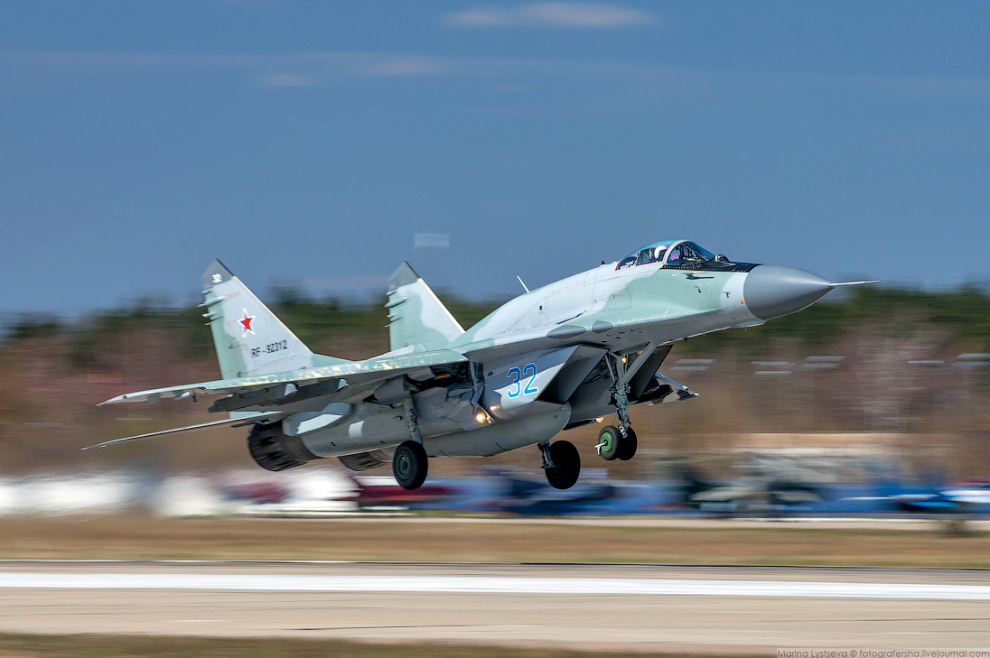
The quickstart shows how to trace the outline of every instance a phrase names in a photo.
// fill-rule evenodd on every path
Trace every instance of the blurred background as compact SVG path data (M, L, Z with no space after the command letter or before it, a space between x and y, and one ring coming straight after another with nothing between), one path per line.
M585 467L580 485L567 492L547 487L535 447L485 459L435 459L425 489L408 493L395 485L388 467L355 475L331 459L285 473L268 473L255 466L246 449L244 429L211 429L83 452L79 449L104 440L211 420L203 404L184 401L105 407L94 404L122 392L176 382L205 381L218 376L212 342L196 308L169 308L149 301L75 320L26 314L10 324L0 350L3 412L0 427L5 454L0 482L0 514L148 511L169 515L236 514L305 515L412 509L440 509L527 514L594 514L685 513L802 515L990 512L990 340L985 330L990 316L990 297L975 287L935 292L865 287L760 327L700 337L678 344L661 370L701 393L699 398L674 405L633 407L633 420L640 437L640 451L631 462L606 462L594 456L598 425L567 431L566 436L581 448ZM383 307L304 298L291 289L274 289L270 296L275 311L314 350L356 360L388 350ZM496 305L447 296L451 310L467 326Z
M306 515L423 508L520 514L904 514L990 511L990 266L990 187L990 71L984 31L990 10L984 3L647 3L479 2L303 3L261 0L144 3L49 1L0 5L0 216L7 248L0 264L0 447L0 516L136 510L168 515L239 514ZM358 360L388 350L383 291L388 274L407 258L467 326L519 291L517 274L532 288L622 256L645 243L684 237L736 259L804 268L831 279L880 278L881 285L831 296L810 309L754 329L725 332L676 345L663 371L702 395L686 404L634 408L641 452L632 463L603 462L593 456L596 426L568 432L586 459L582 482L569 493L546 488L535 447L487 460L435 460L424 491L398 491L385 468L357 479L333 460L273 476L250 462L242 430L218 429L85 452L78 449L107 439L209 420L203 406L187 402L96 408L96 403L123 392L215 378L219 371L199 308L199 273L219 256L315 351Z

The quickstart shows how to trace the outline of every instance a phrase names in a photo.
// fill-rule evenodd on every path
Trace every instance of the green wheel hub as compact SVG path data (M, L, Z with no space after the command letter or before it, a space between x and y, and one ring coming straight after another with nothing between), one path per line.
M599 456L608 461L616 459L622 447L623 439L619 429L613 426L606 426L599 432L597 449Z
M396 465L396 470L399 475L404 478L409 476L412 470L412 465L410 457L406 454L399 455Z
M601 440L602 446L602 452L610 453L614 450L615 440L615 436L609 431L607 431L602 434Z

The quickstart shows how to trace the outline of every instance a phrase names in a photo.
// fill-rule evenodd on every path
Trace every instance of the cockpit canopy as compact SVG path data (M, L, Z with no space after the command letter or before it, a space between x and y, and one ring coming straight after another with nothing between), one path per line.
M660 263L663 268L689 268L693 269L710 262L727 262L726 258L713 254L694 242L683 240L669 240L652 243L634 252L619 261L616 267L617 270L654 263Z

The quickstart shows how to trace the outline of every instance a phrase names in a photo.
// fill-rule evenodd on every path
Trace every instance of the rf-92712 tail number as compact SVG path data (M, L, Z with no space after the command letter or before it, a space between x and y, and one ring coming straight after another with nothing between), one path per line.
M282 340L266 344L265 346L252 348L251 353L252 357L256 357L262 354L270 354L289 349L288 348L288 340Z

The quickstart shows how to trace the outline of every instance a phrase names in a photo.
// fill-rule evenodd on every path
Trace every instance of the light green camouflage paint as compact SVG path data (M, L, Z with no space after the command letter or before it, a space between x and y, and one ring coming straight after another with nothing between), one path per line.
M315 354L290 330L235 276L219 261L214 261L203 276L204 304L221 370L221 377L227 379L274 372L292 371L349 362L345 360Z
M404 262L390 278L386 306L388 313L390 340L390 349L394 351L410 348L414 351L432 350L445 347L465 331L443 305L426 283Z

